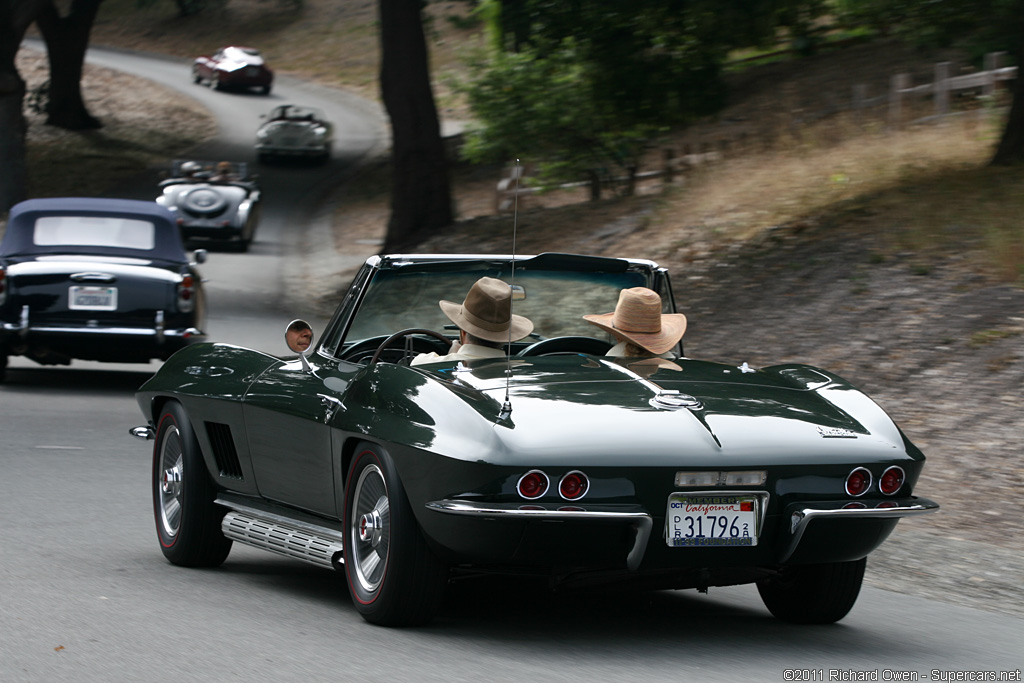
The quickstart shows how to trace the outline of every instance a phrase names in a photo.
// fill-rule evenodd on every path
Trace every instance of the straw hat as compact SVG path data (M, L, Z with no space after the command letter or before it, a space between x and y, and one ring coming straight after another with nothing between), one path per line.
M516 341L525 337L533 330L533 324L527 317L511 314L512 291L510 285L499 279L484 276L472 285L462 305L442 299L439 304L444 314L461 329L478 338L496 342Z
M663 314L661 299L657 293L645 287L635 287L622 290L614 312L601 315L583 315L585 320L609 332L619 340L630 342L656 355L664 353L677 344L685 332L687 324L686 317L682 314Z

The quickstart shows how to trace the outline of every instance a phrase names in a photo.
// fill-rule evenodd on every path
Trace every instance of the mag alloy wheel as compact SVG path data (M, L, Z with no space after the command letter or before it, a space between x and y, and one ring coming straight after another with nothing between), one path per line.
M215 504L216 489L208 474L196 436L184 408L179 403L171 402L162 409L157 422L157 433L153 456L152 486L155 524L163 555L174 564L190 567L218 567L226 558L233 542L224 536L220 528L226 509Z
M448 568L436 558L428 547L416 520L392 458L385 449L375 444L365 443L358 445L346 478L344 568L349 591L357 611L369 622L387 626L423 624L432 618L441 604L448 575Z
M390 542L390 508L387 487L379 467L371 465L363 469L355 485L352 518L354 522L351 538L354 576L358 583L358 591L368 597L379 590L387 565Z
M173 543L177 536L181 522L183 457L180 432L175 424L168 426L159 445L159 458L157 490L158 502L158 521L162 538Z

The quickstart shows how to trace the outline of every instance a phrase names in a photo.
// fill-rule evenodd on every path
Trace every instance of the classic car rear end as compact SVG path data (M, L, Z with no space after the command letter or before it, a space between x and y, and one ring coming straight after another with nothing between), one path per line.
M222 48L210 56L203 55L195 59L191 72L193 80L197 84L205 81L212 88L217 90L258 88L263 94L269 94L273 83L273 72L266 64L260 51L252 47L231 46Z
M233 247L240 251L246 251L254 240L261 213L261 191L255 177L249 175L247 164L239 162L185 161L176 160L172 167L172 176L160 183L161 194L156 199L157 203L171 210L184 240L212 242ZM194 165L199 171L181 172L190 164ZM224 173L218 176L217 167L224 169Z
M151 202L115 199L59 198L30 200L16 205L11 211L0 252L0 358L5 367L8 356L23 355L41 364L68 364L74 359L125 362L147 362L153 358L165 359L188 343L201 339L205 304L200 277L186 257L171 213Z
M688 359L682 354L652 358L608 356L612 341L582 316L610 310L624 288L647 287L660 296L664 314L676 314L668 272L649 261L544 253L513 258L507 256L405 255L371 257L360 271L314 351L291 360L223 344L201 345L176 355L136 395L149 424L132 432L155 440L153 495L160 544L169 561L189 566L216 566L236 541L343 571L354 605L369 622L392 625L423 623L434 614L447 581L481 572L543 575L554 587L623 582L647 588L698 588L754 582L773 615L797 623L828 623L843 618L858 597L867 555L885 539L900 518L931 512L939 506L913 493L925 458L876 404L841 377L806 365L763 367ZM446 360L409 365L414 354L447 351L457 333L437 302L458 299L482 276L507 282L514 310L534 323L528 338L508 343L506 357Z

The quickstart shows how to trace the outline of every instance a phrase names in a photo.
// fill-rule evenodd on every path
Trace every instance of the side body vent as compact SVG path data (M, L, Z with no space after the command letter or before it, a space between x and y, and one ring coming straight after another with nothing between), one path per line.
M221 476L244 480L243 474L229 425L221 423L205 422L205 426L213 449L213 455Z

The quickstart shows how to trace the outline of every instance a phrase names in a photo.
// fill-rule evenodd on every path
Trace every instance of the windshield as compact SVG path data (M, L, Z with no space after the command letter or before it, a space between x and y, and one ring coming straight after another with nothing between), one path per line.
M399 269L378 271L371 283L347 334L346 343L393 333L405 328L425 328L456 336L456 327L442 312L438 303L442 298L460 304L474 282L485 275L513 283L508 264L475 264L457 271ZM643 272L588 272L517 269L514 277L513 313L529 318L534 324L533 339L572 335L606 338L605 332L582 319L583 314L602 314L614 310L620 291L625 288L650 285Z

